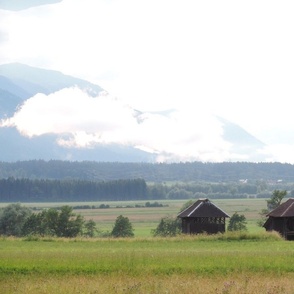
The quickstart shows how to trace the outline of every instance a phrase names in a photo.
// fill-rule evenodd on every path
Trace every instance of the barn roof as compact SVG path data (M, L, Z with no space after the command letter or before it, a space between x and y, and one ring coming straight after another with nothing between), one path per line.
M276 208L269 213L268 212L267 216L274 217L294 217L294 200L292 197L285 202L281 204Z
M230 217L224 211L219 208L214 204L207 199L199 199L194 203L186 209L181 212L178 216L178 217L183 218L192 217L190 218L197 217Z

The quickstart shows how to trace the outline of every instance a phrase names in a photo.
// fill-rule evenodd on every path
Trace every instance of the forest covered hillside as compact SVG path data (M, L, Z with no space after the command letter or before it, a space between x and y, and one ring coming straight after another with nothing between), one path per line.
M205 163L200 162L165 164L101 162L41 161L35 160L11 163L0 162L0 202L48 202L111 201L175 199L189 199L208 198L212 199L269 198L273 190L286 190L289 197L294 197L294 166L289 164L273 163Z
M7 178L12 177L17 178L40 179L75 179L97 181L104 181L124 179L134 179L141 178L148 182L197 182L201 181L208 182L226 182L253 181L264 180L274 182L294 182L294 165L290 164L276 163L227 162L219 163L188 162L184 163L135 163L85 161L80 162L72 161L51 160L47 161L41 160L31 160L29 161L5 162L0 162L0 178Z

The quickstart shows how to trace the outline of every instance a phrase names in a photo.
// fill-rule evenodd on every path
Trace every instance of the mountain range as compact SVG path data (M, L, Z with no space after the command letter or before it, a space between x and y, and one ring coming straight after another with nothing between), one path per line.
M89 148L85 148L69 146L64 146L58 143L60 135L53 133L48 133L30 137L24 135L14 126L2 126L0 129L0 142L1 146L0 161L16 161L36 159L52 160L51 159L80 161L87 160L121 162L154 162L157 154L151 151L147 152L134 146L117 142L108 144L97 143ZM81 79L66 75L57 71L37 68L18 63L0 64L0 119L4 120L14 115L25 101L39 93L48 95L67 88L76 87L86 92L89 96L94 97L106 91L100 86ZM266 159L256 151L264 148L265 144L250 134L240 126L221 117L217 117L218 122L222 127L222 139L230 145L230 153L237 155L236 157L232 157L232 161L236 158L241 158L245 156L247 161L263 161ZM134 109L134 116L140 112Z

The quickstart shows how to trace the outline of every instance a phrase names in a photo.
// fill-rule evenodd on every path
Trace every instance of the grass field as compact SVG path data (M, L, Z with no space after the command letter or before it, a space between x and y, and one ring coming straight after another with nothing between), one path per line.
M294 293L294 252L293 243L282 240L275 235L262 233L264 234L204 236L190 236L170 238L96 239L89 240L76 239L72 240L58 239L40 239L35 241L31 239L19 239L1 238L0 243L0 293L185 293Z
M167 206L155 208L138 207L129 208L125 206L145 205L145 201L135 202L109 202L110 209L91 209L75 210L87 219L94 219L101 230L111 230L117 216L121 214L129 218L135 229L135 238L125 239L94 238L84 239L64 239L31 237L23 238L0 238L0 293L168 293L174 294L199 293L239 293L290 294L294 293L294 242L285 241L276 234L265 233L256 223L259 218L259 211L267 206L264 199L237 199L235 200L218 200L212 201L230 215L237 212L245 215L248 222L248 233L229 233L210 236L201 235L195 236L181 236L173 238L151 238L150 230L155 228L162 217L169 216L175 217L186 200L166 201L157 201ZM96 203L29 203L24 205L39 208L59 207L63 205L100 205Z
M107 204L111 207L107 209L87 209L75 210L76 213L79 213L85 217L85 219L93 219L97 224L98 229L104 231L111 231L117 216L122 215L129 218L135 230L135 237L151 237L151 230L156 228L161 218L168 216L176 217L180 210L183 204L189 200L158 200L156 201L166 206L162 207L145 207L135 208L136 205L144 206L147 201L104 202L55 203L28 203L22 204L31 207L40 208L59 207L63 205L69 205L73 206L82 205L93 205L97 207L101 204ZM259 212L266 207L266 199L217 199L211 201L214 203L231 216L235 212L245 215L249 232L262 232L265 230L257 226L257 221L260 217ZM4 206L8 204L2 203L0 206ZM130 206L134 208L128 208L127 206Z

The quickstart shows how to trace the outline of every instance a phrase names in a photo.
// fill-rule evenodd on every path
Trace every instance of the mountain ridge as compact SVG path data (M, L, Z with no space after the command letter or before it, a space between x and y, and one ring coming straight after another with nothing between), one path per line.
M128 146L124 144L96 144L90 148L79 148L67 147L58 145L58 135L54 134L46 134L41 136L29 138L22 135L13 127L0 127L0 142L3 147L0 156L0 161L9 161L43 159L48 160L53 159L64 160L68 159L81 161L86 160L133 162L155 162L156 158L155 154L144 149L140 150L134 146ZM12 115L23 102L38 93L49 95L65 88L77 87L87 92L89 96L95 97L101 93L106 92L100 86L78 78L63 74L57 71L37 68L18 63L0 65L0 118L4 119ZM265 157L257 151L265 147L265 144L250 134L240 126L220 117L216 117L223 129L223 140L227 141L230 145L230 152L237 154L240 158L244 157L257 162L265 160ZM146 120L148 116L144 118L144 113L138 110L133 109L133 117L139 124L143 123L141 119ZM155 114L161 116L169 116L170 110Z

